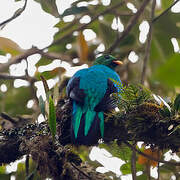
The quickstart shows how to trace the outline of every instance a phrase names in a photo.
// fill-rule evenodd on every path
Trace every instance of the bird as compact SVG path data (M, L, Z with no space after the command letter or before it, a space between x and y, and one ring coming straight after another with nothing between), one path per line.
M122 61L117 60L116 58L111 55L102 55L95 59L94 63L91 67L82 69L76 72L70 79L68 83L66 88L66 92L68 97L72 103L72 115L70 132L71 136L71 143L79 145L85 145L89 146L97 144L99 139L103 139L104 135L104 113L113 109L117 107L117 103L112 97L112 93L121 92L121 88L118 84L122 85L119 75L115 71L116 66L123 64Z

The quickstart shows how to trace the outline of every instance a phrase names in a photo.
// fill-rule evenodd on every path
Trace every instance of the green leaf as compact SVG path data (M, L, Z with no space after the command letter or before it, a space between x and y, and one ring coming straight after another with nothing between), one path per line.
M157 70L155 74L154 75L154 79L161 81L167 85L172 86L180 86L180 77L179 79L180 75L180 54L175 54L173 55L168 59L166 63L159 68Z
M70 15L74 15L83 13L88 11L88 8L86 6L82 7L73 6L65 10L61 16L62 17L64 17Z
M52 59L50 59L46 57L42 57L36 64L36 67L48 65L48 64L52 63Z
M180 94L178 94L175 99L174 104L174 108L177 112L178 111L180 110Z
M123 145L119 146L116 142L116 141L112 142L110 145L102 144L99 145L100 148L104 148L108 151L114 156L119 158L125 161L126 162L128 162L131 158L131 153L132 153L130 148L125 145Z
M0 166L0 174L4 174L6 171L6 167L3 165L4 166Z
M164 108L159 110L160 114L164 117L170 117L171 116L171 112L169 110L165 105Z
M131 174L131 164L129 163L125 163L127 164L123 164L120 168L121 172L125 175L127 174Z
M39 104L41 112L45 118L45 102L42 97L42 95L40 95L39 100Z
M56 133L56 115L54 103L51 96L49 96L49 122L48 120L50 130L52 135L53 139L54 140Z
M25 180L33 180L35 175L37 171L37 168L33 170L33 172L28 175Z
M54 0L34 0L39 3L40 3L43 10L48 13L56 17L59 17L60 16L56 5L56 1Z
M6 53L0 49L0 55L4 55L2 56L6 55Z
M56 102L57 102L59 95L59 83L56 83L55 87L54 85L53 96L53 101Z
M129 162L125 164L123 164L120 168L121 172L125 175L127 174L131 174L132 173L131 168L131 163ZM137 163L136 164L136 171L138 172L139 171L143 171L143 166Z

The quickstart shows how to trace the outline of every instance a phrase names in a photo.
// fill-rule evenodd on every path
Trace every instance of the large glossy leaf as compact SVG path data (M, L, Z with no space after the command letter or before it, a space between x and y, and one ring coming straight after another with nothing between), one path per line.
M59 17L60 16L56 5L56 1L54 0L34 0L39 3L40 3L43 10L48 13L56 17Z

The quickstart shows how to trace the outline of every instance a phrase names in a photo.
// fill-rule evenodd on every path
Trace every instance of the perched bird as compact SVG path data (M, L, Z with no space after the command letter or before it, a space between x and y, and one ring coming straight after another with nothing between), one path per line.
M92 145L97 143L100 138L103 138L104 134L104 112L114 109L116 107L116 103L114 99L112 99L111 94L122 90L119 87L116 82L121 83L120 77L114 70L117 65L122 64L122 62L117 60L116 58L110 55L104 55L97 58L94 63L92 67L84 69L77 71L74 75L69 81L67 87L67 94L72 102L72 106L73 108L72 112L71 135L72 143L77 144L88 145Z

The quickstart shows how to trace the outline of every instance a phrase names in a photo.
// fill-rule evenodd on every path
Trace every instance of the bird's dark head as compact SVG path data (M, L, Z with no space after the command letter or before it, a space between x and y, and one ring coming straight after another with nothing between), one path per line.
M103 55L99 57L95 60L94 65L99 65L97 64L105 65L111 68L112 69L113 69L118 65L122 65L123 64L122 61L118 60L114 57L111 55Z

